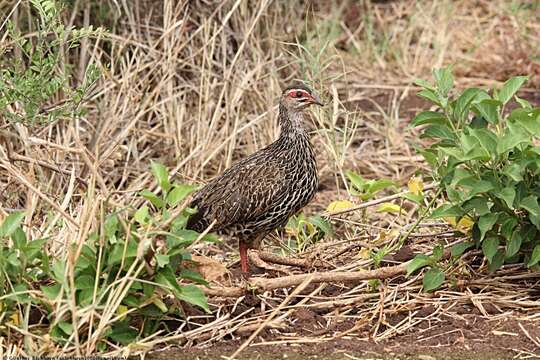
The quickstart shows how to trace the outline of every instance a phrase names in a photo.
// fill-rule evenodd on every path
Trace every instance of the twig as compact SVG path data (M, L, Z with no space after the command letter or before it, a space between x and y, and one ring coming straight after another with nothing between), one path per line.
M525 334L527 338L529 338L537 348L540 348L540 342L537 338L536 341L523 326L519 321L518 324L523 333Z
M249 250L248 252L248 256L250 260L253 264L259 268L267 270L270 270L278 272L287 274L291 272L287 269L288 268L277 266L271 265L267 263L259 256L258 252L253 250Z
M369 207L400 198L405 194L410 192L408 191L402 191L402 192L384 197L366 202L360 204L356 206L335 212L331 212L326 214L326 216L335 216L356 211L362 209ZM427 191L433 189L436 184L434 183L430 183L424 187L423 191Z

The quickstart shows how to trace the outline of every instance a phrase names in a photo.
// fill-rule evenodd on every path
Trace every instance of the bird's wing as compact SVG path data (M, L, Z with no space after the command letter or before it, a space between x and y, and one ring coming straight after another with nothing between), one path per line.
M254 156L249 157L237 163L209 183L194 196L191 206L198 208L198 213L192 216L188 223L188 227L201 231L215 220L214 230L219 230L231 225L245 223L262 215L273 205L280 203L287 194L286 190L289 180L286 169L279 166L279 162L274 159L259 158L255 153Z

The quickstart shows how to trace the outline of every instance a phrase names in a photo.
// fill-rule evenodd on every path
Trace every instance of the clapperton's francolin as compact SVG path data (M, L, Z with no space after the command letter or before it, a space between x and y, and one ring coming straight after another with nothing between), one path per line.
M236 163L210 182L195 194L190 206L199 211L188 220L187 228L201 232L215 221L212 231L229 235L238 239L242 272L249 272L247 248L257 248L265 235L277 228L285 225L291 215L295 214L313 198L318 186L317 166L314 152L304 125L304 110L313 104L323 105L317 94L303 84L296 84L285 88L279 101L279 115L280 135L276 141Z

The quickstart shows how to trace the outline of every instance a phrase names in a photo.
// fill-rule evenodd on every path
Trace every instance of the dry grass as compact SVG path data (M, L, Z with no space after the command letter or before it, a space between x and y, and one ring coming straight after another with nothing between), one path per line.
M402 130L423 103L414 99L414 78L428 78L432 68L454 63L458 85L492 86L511 75L530 74L529 91L540 88L540 33L538 9L519 8L507 1L445 1L344 1L340 6L321 1L303 3L268 1L140 1L138 7L126 0L90 2L77 0L72 13L65 13L65 21L79 24L103 22L110 30L108 37L85 42L70 60L79 70L89 63L99 64L105 72L88 99L88 113L84 118L62 120L46 126L32 128L0 121L0 219L15 209L25 209L27 230L32 237L50 236L48 252L72 262L68 246L81 246L90 231L102 225L104 209L111 203L121 207L135 205L135 194L143 188L157 188L148 170L151 159L165 163L181 181L203 182L228 167L231 163L271 142L277 133L276 101L281 88L295 78L309 81L331 104L313 116L313 142L316 146L323 187L309 211L322 211L331 200L347 197L344 170L353 170L369 178L392 178L403 184L425 166L410 147L417 141L415 134ZM384 341L415 328L419 323L434 322L458 304L472 304L487 319L515 316L519 319L539 320L537 316L520 314L538 312L540 301L529 290L532 275L512 267L488 277L482 264L473 266L463 262L456 268L456 276L463 285L431 295L421 293L417 277L389 279L371 292L367 282L347 286L323 284L310 289L309 295L298 295L294 305L287 289L260 294L256 307L241 307L245 299L211 299L217 312L210 316L193 316L174 334L162 334L139 342L129 349L111 349L111 354L144 351L166 343L207 345L228 337L251 333L265 320L272 331L271 341L261 340L259 344L322 342L347 337ZM399 233L417 218L416 209L411 208L406 216L392 218L369 211L335 220L342 237L347 240L331 248L334 254L362 237L360 248L368 246L376 250L386 245L396 246L395 230ZM320 332L309 335L284 331L295 323L295 311L301 308L316 309L324 320ZM442 228L425 227L409 240L413 251L428 251L435 241L453 242ZM348 271L373 267L372 259L358 258L352 248L343 255L327 260L331 267ZM82 349L53 347L45 336L29 335L22 329L12 329L30 338L39 349L49 343L52 354L93 352L96 338ZM131 283L126 278L96 324L103 327L114 317L121 291ZM15 16L28 10L24 2L0 1L0 9ZM5 354L20 354L20 344L0 344ZM94 309L83 309L78 315L82 323L97 315ZM407 314L401 322L391 325L385 319L395 313ZM417 312L428 304L437 309L427 316ZM99 3L105 17L91 17ZM73 304L61 304L56 311L68 311ZM485 311L485 302L495 307L495 313ZM208 253L208 249L197 246L197 252ZM353 324L345 329L334 325ZM525 5L539 6L531 0Z

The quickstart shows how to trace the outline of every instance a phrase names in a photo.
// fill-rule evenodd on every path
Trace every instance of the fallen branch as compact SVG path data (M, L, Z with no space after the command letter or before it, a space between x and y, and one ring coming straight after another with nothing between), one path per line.
M307 259L286 257L277 255L267 252L262 252L262 251L258 253L259 258L265 261L277 264L306 268L319 267L326 267L323 261L317 260Z
M206 295L221 297L239 297L250 292L262 292L275 289L297 286L310 277L310 284L324 283L328 282L333 283L351 283L374 279L381 280L405 274L409 261L397 265L384 267L372 270L340 272L334 271L309 273L293 275L275 278L251 277L247 280L245 287L222 287L202 288ZM444 249L443 259L449 258L451 254L450 247Z
M311 284L330 282L336 283L349 282L356 282L373 279L384 279L403 274L405 274L408 262L399 265L380 268L373 270L342 272L318 272L303 274L293 275L275 278L250 277L247 281L247 285L245 288L241 287L221 287L203 288L203 290L208 296L231 297L239 297L251 291L260 292L281 288L285 288L297 286L308 278L312 277Z

